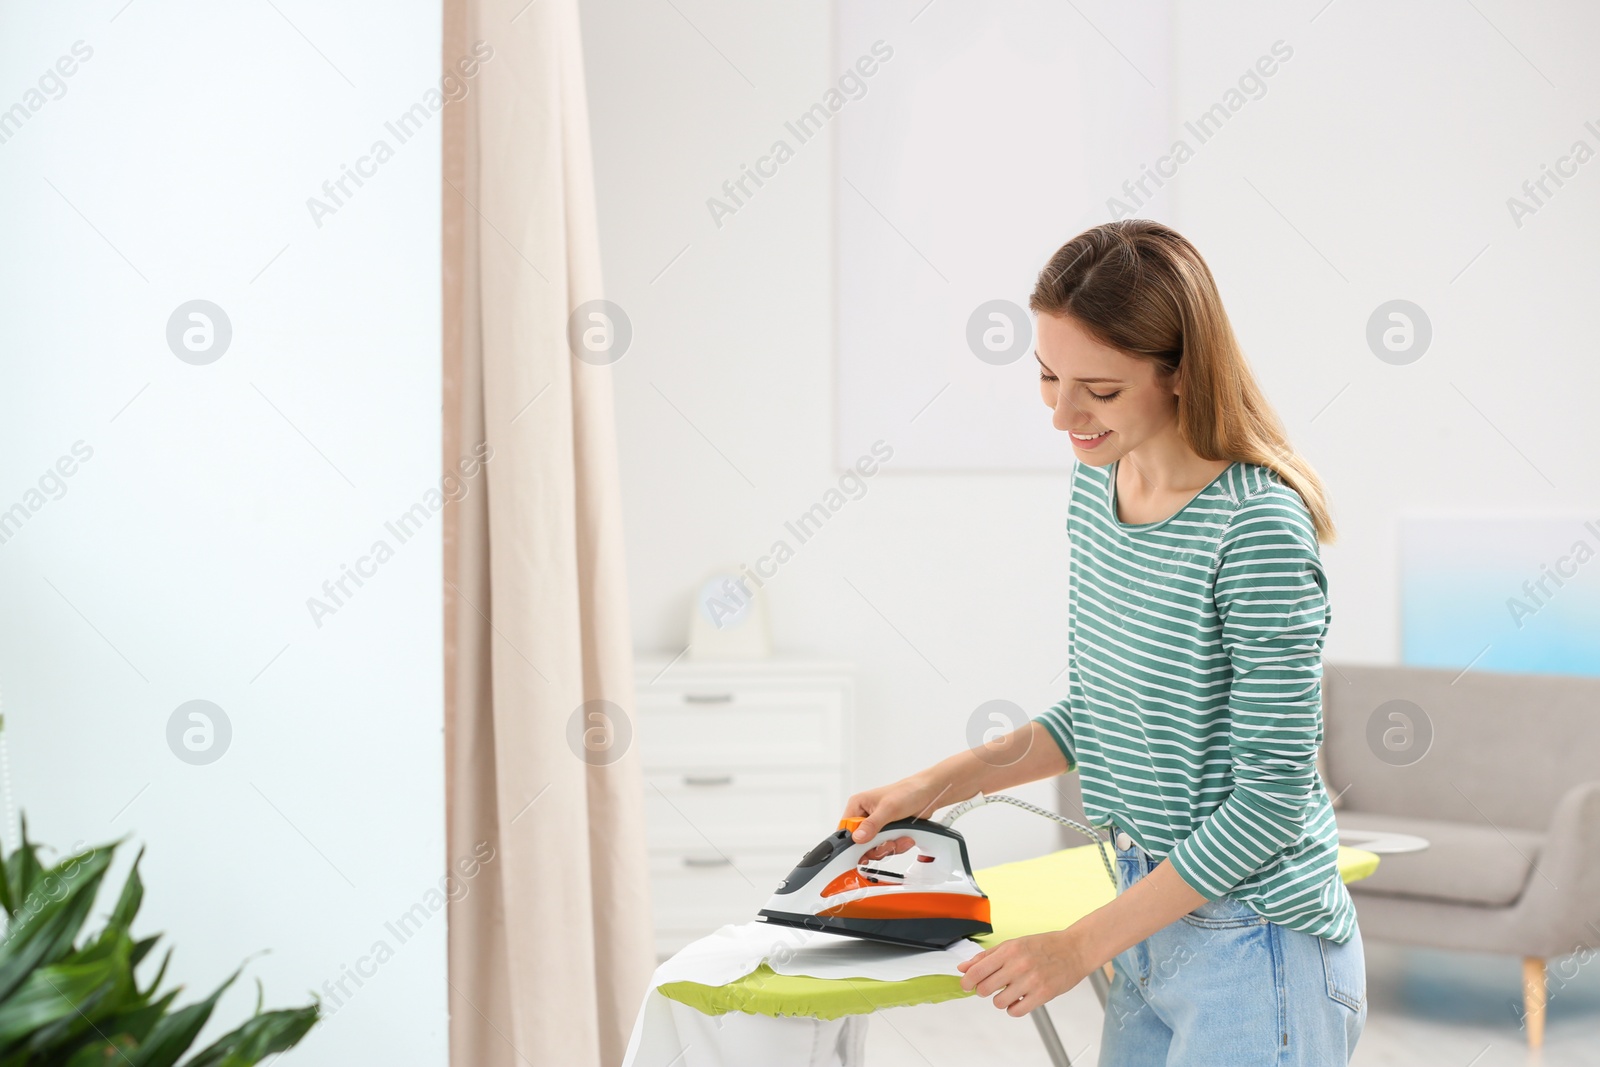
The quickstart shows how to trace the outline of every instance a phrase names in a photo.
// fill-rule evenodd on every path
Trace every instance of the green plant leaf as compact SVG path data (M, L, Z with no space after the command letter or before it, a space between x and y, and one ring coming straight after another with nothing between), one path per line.
M8 916L14 913L15 907L11 889L11 878L6 874L4 859L0 856L0 905Z
M127 1034L140 1043L146 1041L155 1025L166 1013L181 990L175 988L151 1003L144 1004L136 1009L119 1014L108 1021L107 1034Z
M112 994L127 974L127 954L112 952L86 962L57 963L34 970L11 996L0 1002L0 1054L10 1054L35 1031L47 1027L63 1018L72 1019L95 1012L103 999Z
M123 1057L145 1041L154 1025L166 1012L178 995L178 990L173 990L154 1002L96 1020L94 1028L79 1035L80 1044L75 1047L70 1042L43 1050L41 1055L29 1061L30 1067L43 1067L63 1062L76 1063L82 1048L91 1048L111 1057L107 1062L114 1062L119 1067L126 1067Z
M65 1062L64 1067L125 1067L126 1056L138 1046L133 1039L122 1036L110 1036L107 1040L95 1042L84 1046L73 1053ZM51 1060L52 1065L61 1061Z
M53 904L59 904L77 887L103 876L113 856L117 842L76 853L49 869L39 871L30 878L28 891L14 897L15 910L6 926L5 941L0 946L1 953L48 919ZM20 850L7 859L8 864L18 857Z
M72 950L73 943L89 912L115 846L92 850L85 860L62 876L51 875L38 883L19 911L7 924L4 939L0 943L0 1000L11 995L34 968L59 961Z
M117 904L108 920L108 926L115 926L126 929L130 927L142 903L144 889L139 870L139 865L145 850L141 847L134 860L124 884L123 890Z
M183 986L158 994L173 954L169 947L150 983L141 989L134 971L156 946L161 934L135 940L131 929L146 892L140 869L144 849L139 851L104 926L79 946L79 936L121 839L74 854L47 868L39 864L38 847L28 839L24 814L20 846L9 855L0 854L0 905L8 917L0 944L0 1067L175 1067L208 1022L221 997L243 971L243 964L204 1000L172 1011ZM255 1009L247 1020L189 1060L185 1067L247 1067L296 1045L320 1018L320 999L305 1007L263 1012L264 990L258 979Z
M133 942L125 930L111 928L87 948L74 954L62 964L83 967L102 962L111 963L110 981L76 1004L73 1012L63 1014L60 1019L36 1029L26 1040L25 1047L32 1052L54 1049L68 1050L97 1037L109 1037L114 1031L105 1030L100 1025L121 1013L135 1009L145 1004L136 987L128 962Z
M271 1011L256 1015L185 1062L184 1067L251 1067L269 1055L287 1050L297 1044L320 1018L320 1001L306 1007Z
M139 965L147 954L161 938L159 934L142 939L136 942L131 956L131 963L135 968ZM160 972L164 973L166 965L166 959L170 959L170 948L164 960ZM152 983L152 987L159 984L160 974L158 974L156 981Z
M4 862L5 876L9 886L9 894L16 905L21 906L41 870L36 846L28 840L25 814L20 816L20 846Z
M187 1006L159 1020L132 1060L132 1067L171 1067L190 1046L207 1021L221 995L237 978L242 970L242 966L220 984L205 1000Z

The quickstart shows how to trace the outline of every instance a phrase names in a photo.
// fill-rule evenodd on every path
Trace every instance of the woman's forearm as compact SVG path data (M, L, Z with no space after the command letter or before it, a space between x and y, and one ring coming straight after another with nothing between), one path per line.
M1064 755L1043 724L1031 720L1017 729L978 748L964 749L920 773L939 790L937 803L932 807L942 807L968 799L980 792L987 794L1065 773L1068 766Z
M1119 890L1115 898L1075 922L1068 930L1076 932L1086 966L1102 966L1130 947L1194 910L1209 898L1188 884L1177 872L1169 860L1164 858L1156 867L1125 890Z

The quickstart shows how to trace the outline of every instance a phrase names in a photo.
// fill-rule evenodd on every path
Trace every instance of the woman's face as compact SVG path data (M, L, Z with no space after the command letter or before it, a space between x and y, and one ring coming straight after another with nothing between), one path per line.
M1137 448L1141 443L1170 429L1176 421L1177 397L1170 386L1171 376L1159 374L1155 361L1133 357L1094 339L1071 317L1048 314L1036 315L1036 356L1040 365L1040 393L1045 404L1053 409L1053 427L1070 433L1077 458L1094 466L1103 466Z

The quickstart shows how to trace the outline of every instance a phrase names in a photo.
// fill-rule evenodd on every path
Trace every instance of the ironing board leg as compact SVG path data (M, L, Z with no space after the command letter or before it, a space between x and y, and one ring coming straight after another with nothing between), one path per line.
M1088 977L1090 983L1100 1002L1102 1009L1107 1006L1109 993L1109 977L1103 968L1096 968Z
M1044 1005L1028 1013L1035 1023L1053 1067L1072 1067L1070 1059L1048 1014Z
M1071 1061L1047 1012L1043 1007L1029 1013L1036 1025L1053 1067L1071 1067ZM1109 992L1109 981L1104 969L1096 968L1088 977L1091 985L1104 1009L1107 1003Z

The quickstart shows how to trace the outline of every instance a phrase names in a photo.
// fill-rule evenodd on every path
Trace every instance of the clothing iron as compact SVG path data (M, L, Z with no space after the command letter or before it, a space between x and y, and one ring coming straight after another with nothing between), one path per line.
M804 855L758 914L758 921L918 948L943 948L973 934L991 933L990 901L975 882L962 834L940 823L914 817L888 822L870 842L856 843L851 836L862 818L844 817L837 830ZM896 842L902 850L870 860L861 857L886 842Z

